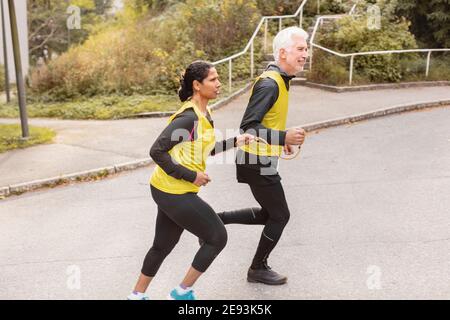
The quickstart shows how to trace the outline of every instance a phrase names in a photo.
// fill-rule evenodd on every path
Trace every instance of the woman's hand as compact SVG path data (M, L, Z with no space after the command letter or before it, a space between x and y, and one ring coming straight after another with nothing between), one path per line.
M240 135L236 137L236 147L239 147L243 145L249 144L255 141L255 136L250 134L245 133L245 134Z
M204 186L211 181L210 177L206 173L202 172L197 172L197 175L195 181L193 182L196 186L200 186L198 187Z

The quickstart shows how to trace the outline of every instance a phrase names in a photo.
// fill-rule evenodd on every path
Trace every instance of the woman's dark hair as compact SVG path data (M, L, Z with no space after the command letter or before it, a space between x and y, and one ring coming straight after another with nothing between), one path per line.
M178 91L178 94L181 101L184 102L193 96L193 81L196 80L202 82L208 75L210 69L214 67L211 63L204 61L195 61L190 64L185 71L181 77L180 82L180 87Z

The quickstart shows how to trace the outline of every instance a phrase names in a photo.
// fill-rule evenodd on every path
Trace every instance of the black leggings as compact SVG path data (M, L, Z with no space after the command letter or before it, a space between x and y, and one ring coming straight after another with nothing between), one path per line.
M256 200L261 206L261 208L254 208L241 210L237 210L232 212L224 212L218 214L224 224L254 224L265 225L260 240L259 244L252 263L252 268L261 268L266 261L269 255L278 242L286 225L290 219L290 214L282 185L279 182L274 184L261 186L257 185L250 185L251 190Z
M201 272L205 272L212 262L225 246L227 241L227 232L221 220L212 208L195 193L190 193L178 195L166 193L151 186L152 197L158 206L154 240L153 245L146 255L141 272L145 275L150 277L154 277L165 258L172 250L178 242L183 231L185 229L205 241L196 254L192 263L192 267Z

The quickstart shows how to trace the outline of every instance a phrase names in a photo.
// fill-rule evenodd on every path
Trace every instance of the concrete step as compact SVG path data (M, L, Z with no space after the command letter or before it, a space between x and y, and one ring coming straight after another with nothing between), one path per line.
M295 77L297 78L292 79L290 83L292 85L302 85L306 83L308 79L300 77Z
M300 72L296 75L296 76L300 78L306 78L309 72L309 70L304 70Z

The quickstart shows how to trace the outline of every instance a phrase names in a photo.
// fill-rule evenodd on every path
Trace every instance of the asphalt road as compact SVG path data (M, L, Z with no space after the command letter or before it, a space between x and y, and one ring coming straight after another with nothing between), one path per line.
M308 136L299 159L281 162L280 170L291 212L291 219L269 262L274 269L289 276L288 285L275 287L246 283L246 273L261 233L261 226L228 226L229 238L228 245L196 285L197 296L203 299L450 299L450 107L399 115L321 131ZM0 202L0 299L124 299L132 288L153 237L156 208L149 194L148 181L151 171L146 168L97 182L78 184L12 197ZM234 165L213 163L206 170L214 180L200 194L216 211L255 205L248 186L236 183ZM152 299L164 299L169 291L178 284L189 265L198 247L196 238L186 232L178 245L164 263L148 292Z

